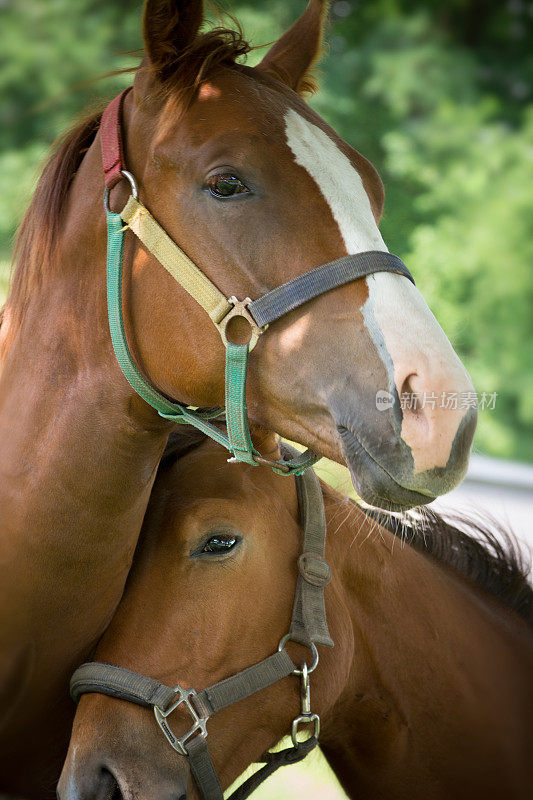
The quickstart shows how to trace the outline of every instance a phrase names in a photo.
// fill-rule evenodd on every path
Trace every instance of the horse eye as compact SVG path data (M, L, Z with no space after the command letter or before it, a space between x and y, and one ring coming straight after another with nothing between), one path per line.
M213 553L218 554L230 551L237 543L237 537L227 534L219 534L214 536L213 536L206 542L201 551L204 553Z
M206 187L214 198L223 199L234 196L238 194L249 193L248 187L237 177L231 174L219 174L209 178L206 182Z

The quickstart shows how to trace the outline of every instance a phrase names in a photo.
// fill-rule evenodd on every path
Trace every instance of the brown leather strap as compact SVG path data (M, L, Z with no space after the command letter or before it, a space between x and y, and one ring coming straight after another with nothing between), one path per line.
M104 177L106 189L111 189L122 177L121 172L126 169L124 157L121 117L125 97L132 87L128 87L109 104L103 113L100 126L100 131Z

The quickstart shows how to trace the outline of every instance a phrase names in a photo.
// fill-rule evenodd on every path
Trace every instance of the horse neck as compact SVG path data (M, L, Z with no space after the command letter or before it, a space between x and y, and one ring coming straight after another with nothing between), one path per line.
M322 715L321 747L349 797L363 798L500 798L516 788L512 797L526 797L532 781L530 761L531 735L533 649L530 630L523 620L457 574L407 545L353 509L347 514L336 501L328 506L328 556L338 577L331 602L332 635L336 643L331 669L344 668L344 687L337 699ZM338 526L340 514L349 518Z
M103 630L121 594L139 532L156 469L170 427L136 397L121 374L111 346L106 313L105 261L106 235L101 199L100 156L96 142L86 155L71 188L53 263L43 265L40 283L32 290L20 325L0 365L0 513L3 554L0 565L1 608L10 611L1 628L13 658L30 642L34 661L42 672L40 687L57 664L69 670ZM9 300L4 325L9 325Z

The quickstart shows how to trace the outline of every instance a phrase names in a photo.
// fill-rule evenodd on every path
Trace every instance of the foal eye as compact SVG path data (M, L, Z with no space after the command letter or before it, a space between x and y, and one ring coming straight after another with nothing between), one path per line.
M201 552L206 553L212 553L216 554L225 553L233 549L237 542L237 537L227 534L217 534L219 535L212 536L204 545Z
M207 179L205 186L213 197L220 199L224 199L230 197L240 194L249 193L248 187L236 176L228 173L215 175Z

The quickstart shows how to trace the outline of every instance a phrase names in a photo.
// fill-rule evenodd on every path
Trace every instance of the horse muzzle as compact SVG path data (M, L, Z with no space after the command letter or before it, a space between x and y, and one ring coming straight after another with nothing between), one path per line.
M472 408L466 412L458 426L446 464L417 472L411 449L403 440L392 409L387 420L384 413L382 419L384 426L381 436L374 435L370 444L366 431L354 420L339 422L337 428L346 460L356 491L366 503L393 511L400 511L428 503L455 487L463 478L467 468L469 454L477 420L476 410Z
M118 774L113 766L82 758L74 751L65 763L57 791L58 800L134 800L188 800L187 783L189 776L189 770L184 766L182 776L171 785L159 777L156 781L147 781L146 776L141 780L134 777L127 780Z

